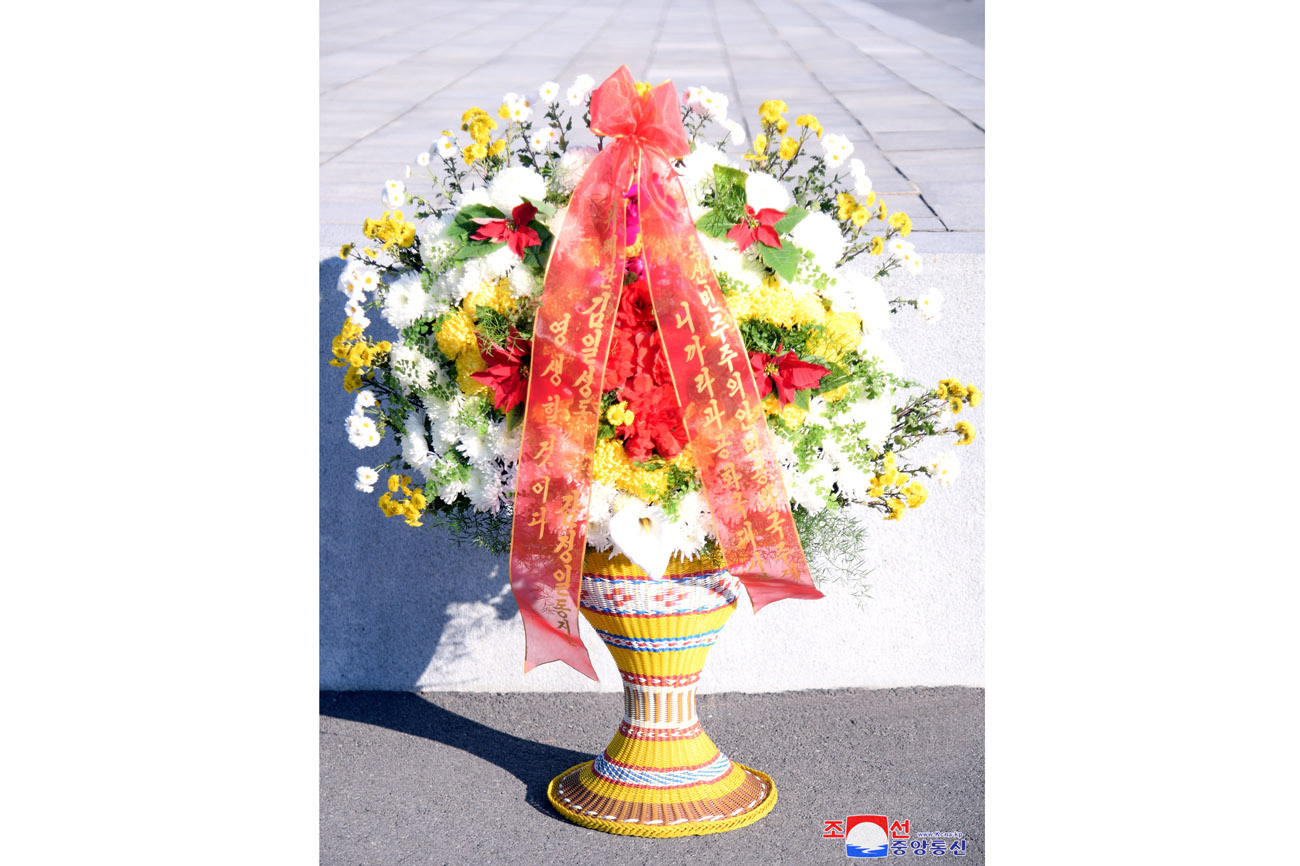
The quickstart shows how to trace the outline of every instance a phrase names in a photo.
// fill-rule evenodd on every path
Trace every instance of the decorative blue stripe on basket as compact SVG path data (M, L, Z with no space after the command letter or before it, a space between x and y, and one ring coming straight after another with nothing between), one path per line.
M721 628L689 636L658 638L634 638L595 629L598 635L608 645L626 649L651 652L661 652L678 651L712 646Z
M660 771L630 769L610 763L602 753L594 760L592 769L595 774L609 780L625 784L655 787L676 787L697 783L713 781L725 775L733 764L724 754L720 753L715 761L706 766L690 770Z

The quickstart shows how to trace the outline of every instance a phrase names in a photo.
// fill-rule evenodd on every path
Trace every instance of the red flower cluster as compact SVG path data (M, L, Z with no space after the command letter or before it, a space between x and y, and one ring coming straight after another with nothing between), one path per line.
M536 207L526 201L514 208L509 219L494 220L487 218L475 218L480 227L470 238L474 240L485 240L499 243L503 242L522 259L527 247L541 245L540 235L528 225L533 221L537 213Z
M531 340L518 339L518 332L511 327L505 348L494 345L480 345L480 352L487 366L483 371L471 373L469 377L493 389L494 407L506 413L526 400L528 366L531 350Z
M635 419L631 424L617 429L624 440L626 452L632 461L644 461L657 452L661 457L670 459L678 454L688 441L654 316L646 280L640 279L624 287L617 316L602 390L620 389L620 399L626 401Z
M770 356L760 352L750 352L751 364L759 391L759 397L763 398L775 388L780 406L783 408L794 399L795 391L815 388L829 371L826 367L809 362L800 361L794 351L782 353L782 347L778 346L776 354Z

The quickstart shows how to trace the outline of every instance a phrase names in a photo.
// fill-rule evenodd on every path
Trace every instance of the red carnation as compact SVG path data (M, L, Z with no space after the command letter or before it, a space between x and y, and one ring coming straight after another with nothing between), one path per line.
M741 221L730 229L726 237L736 242L741 252L745 251L751 244L757 241L774 248L783 248L779 238L773 226L788 214L772 208L765 208L756 212L751 206L745 205L745 215Z
M491 388L494 395L494 407L505 412L524 402L527 392L528 362L531 350L531 340L517 339L517 332L511 328L507 349L493 345L481 355L487 364L486 370L470 374L471 378Z
M751 353L750 358L761 400L775 387L780 405L783 408L794 399L795 391L815 388L830 369L812 363L798 360L796 353L792 351L781 354L783 348L778 345L777 354L771 356L758 352Z
M522 259L527 247L541 245L540 235L527 225L533 221L537 211L536 207L526 201L514 208L510 219L474 218L481 226L470 238L474 240L486 240L499 243L503 242Z

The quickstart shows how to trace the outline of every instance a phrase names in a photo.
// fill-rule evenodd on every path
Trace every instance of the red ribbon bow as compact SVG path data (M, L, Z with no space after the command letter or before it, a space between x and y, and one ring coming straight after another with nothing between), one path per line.
M515 502L510 569L511 583L525 626L525 670L558 659L596 680L577 622L588 505L604 375L624 273L625 195L634 182L638 187L641 235L654 313L686 430L728 567L747 589L755 610L783 597L819 598L799 543L747 351L697 236L684 193L670 159L690 153L675 88L667 81L642 96L624 65L592 93L591 130L616 140L595 157L575 190L560 234L556 236L535 325Z

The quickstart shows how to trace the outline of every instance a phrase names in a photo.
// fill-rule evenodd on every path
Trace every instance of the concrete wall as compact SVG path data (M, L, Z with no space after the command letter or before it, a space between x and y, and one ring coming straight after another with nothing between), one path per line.
M321 521L320 686L329 689L512 691L619 690L619 680L609 654L584 623L583 634L601 681L598 685L557 662L523 674L523 631L509 585L506 559L454 544L435 530L409 528L399 519L384 519L375 503L377 494L361 494L352 488L355 466L393 454L392 442L361 453L347 442L343 424L353 401L341 388L341 370L328 366L328 340L341 326L343 297L334 287L342 263L333 258L320 263L321 324L320 515ZM955 449L962 467L954 487L933 487L927 502L900 522L884 523L872 513L863 516L868 529L871 596L861 607L842 586L826 585L823 601L781 601L754 615L746 598L712 650L701 691L774 691L809 688L984 684L984 411L998 402L996 389L987 390L987 402L969 415L980 432L973 445ZM901 313L889 339L913 379L928 384L949 376L984 386L982 254L937 254L926 257L924 274L910 279L945 294L943 318L931 325ZM924 256L929 232L912 236Z

